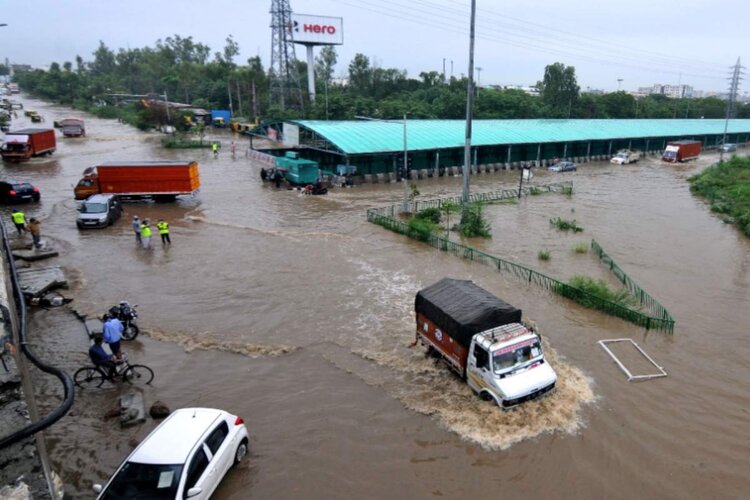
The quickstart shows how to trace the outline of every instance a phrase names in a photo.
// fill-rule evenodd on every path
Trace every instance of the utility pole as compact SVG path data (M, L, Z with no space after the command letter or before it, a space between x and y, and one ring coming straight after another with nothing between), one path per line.
M464 149L463 190L461 193L461 202L463 205L461 220L464 221L469 207L469 174L471 170L471 123L474 99L474 26L476 21L477 9L477 4L476 0L471 0L471 19L469 33L469 79L466 88L466 140L464 144Z
M169 124L171 120L170 118L169 107L169 102L167 97L167 93L166 89L164 93L165 107L167 120L167 124Z
M442 75L443 83L446 83L446 58L443 58L442 71Z
M618 78L617 80L618 84L618 93L621 89L621 84L623 80L622 78Z
M476 67L477 75L477 92L478 94L480 87L481 89L481 72L483 69L483 68L478 66Z
M403 146L404 144L403 159L404 163L403 170L404 175L402 177L404 199L403 200L403 213L408 215L409 211L408 174L409 171L408 166L408 157L407 134L407 116L405 112L403 119Z
M272 30L272 45L271 63L269 71L270 89L270 102L280 105L281 111L289 107L302 110L304 106L299 78L295 48L290 31L292 11L288 0L272 0L271 12L272 18L271 24Z
M466 128L464 154L463 179L462 202L464 206L462 212L466 215L469 199L469 179L471 160L472 115L473 107L473 93L474 53L475 29L476 5L476 0L471 0L470 34L469 61L467 91L466 120Z
M724 147L726 143L726 139L728 128L728 123L734 112L734 102L737 97L739 87L739 83L742 78L744 68L741 64L739 56L736 63L731 69L733 70L730 79L730 83L729 94L727 100L725 120L725 124L722 142L722 146L720 149L720 163L723 163Z

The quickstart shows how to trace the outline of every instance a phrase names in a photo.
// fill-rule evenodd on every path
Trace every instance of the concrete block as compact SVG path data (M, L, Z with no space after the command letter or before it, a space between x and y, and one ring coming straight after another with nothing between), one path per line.
M375 181L373 182L380 183L384 183L386 180L385 174L381 173L379 173L375 175Z
M142 391L133 391L120 398L120 423L121 427L127 427L139 424L145 422L146 416L145 405Z
M418 171L418 175L420 179L424 179L428 178L429 174L428 176L429 170L427 169L422 169Z
M31 268L18 270L18 274L21 288L23 293L35 297L39 297L51 290L58 288L67 288L68 284L61 267L46 267L44 268Z
M396 173L394 172L389 172L385 174L387 182L392 183L396 181Z
M58 256L58 252L50 248L43 248L38 249L22 250L14 250L12 253L14 258L29 261L35 261L57 256Z
M373 176L370 174L364 174L363 177L363 181L366 183L373 183Z

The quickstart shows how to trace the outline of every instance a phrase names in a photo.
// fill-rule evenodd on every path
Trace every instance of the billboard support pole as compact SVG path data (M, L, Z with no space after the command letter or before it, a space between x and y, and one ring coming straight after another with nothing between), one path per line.
M315 102L315 88L314 69L313 44L305 44L307 52L307 67L308 87L309 99L311 103Z

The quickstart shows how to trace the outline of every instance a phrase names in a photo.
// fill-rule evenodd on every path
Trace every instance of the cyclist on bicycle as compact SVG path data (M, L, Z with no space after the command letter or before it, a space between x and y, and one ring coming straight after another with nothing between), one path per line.
M89 349L88 353L90 358L94 365L105 370L109 378L113 378L116 374L116 366L115 361L112 355L106 353L102 345L103 341L103 337L99 335L94 337L94 344Z

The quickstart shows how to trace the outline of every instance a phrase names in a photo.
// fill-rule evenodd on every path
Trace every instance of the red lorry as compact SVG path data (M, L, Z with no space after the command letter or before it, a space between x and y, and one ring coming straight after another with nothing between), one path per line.
M189 195L194 193L200 188L200 182L197 161L126 161L124 162L105 162L88 168L83 172L83 176L74 189L75 200L83 200L94 194L112 194L127 198L152 198L158 201L172 201L179 195Z
M686 140L681 140L677 141L668 142L662 157L663 162L664 161L676 163L677 162L683 162L697 158L700 156L702 144L700 141Z
M0 150L3 159L11 161L19 161L46 154L51 155L56 149L56 139L54 129L47 129L29 128L8 132L6 136L5 142Z

